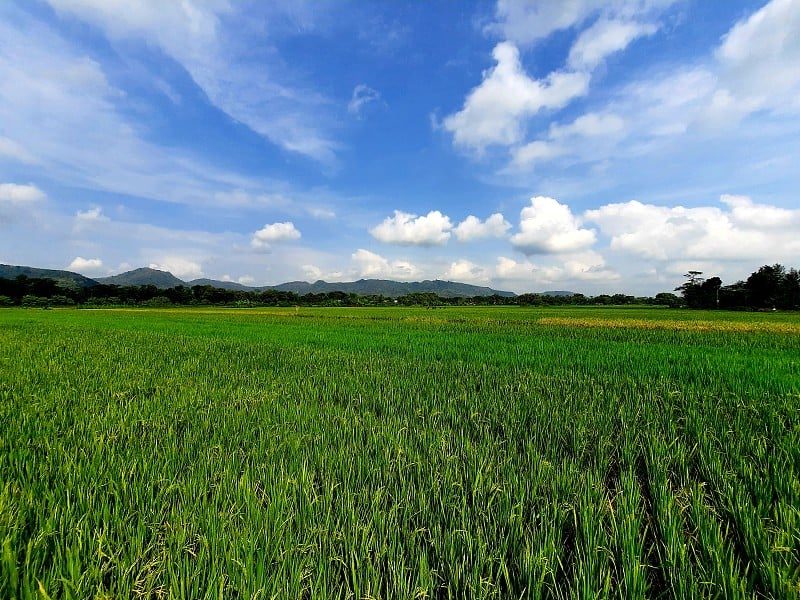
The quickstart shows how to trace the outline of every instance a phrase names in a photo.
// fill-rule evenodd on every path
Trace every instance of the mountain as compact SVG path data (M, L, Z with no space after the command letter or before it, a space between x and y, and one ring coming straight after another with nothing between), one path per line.
M577 294L576 292L559 290L553 291L545 291L540 293L539 295L546 296L572 296Z
M185 282L168 272L150 268L140 268L113 276L90 279L81 275L67 271L60 271L18 266L0 265L0 277L12 279L21 274L31 277L54 279L67 282L71 285L87 287L99 284L126 286L153 285L160 289L167 289L178 286L208 285L224 289L242 291L258 291L273 290L293 292L300 295L326 293L339 291L344 293L362 295L381 295L387 297L397 297L415 293L434 293L443 297L467 297L497 295L505 297L516 296L513 292L497 290L487 287L440 280L428 280L416 282L400 282L391 280L371 279L363 279L351 282L327 282L320 280L313 283L302 281L294 281L272 286L250 287L234 282L213 280L205 278ZM545 294L566 294L569 292L545 292Z
M247 286L238 282L228 281L213 280L206 278L202 278L189 281L185 285L191 287L199 285L200 286L210 286L221 289L241 291L252 291L255 289L262 289Z
M0 278L9 279L14 279L21 275L27 276L28 278L49 279L55 280L65 287L91 287L97 285L97 281L74 272L62 270L42 269L31 267L0 264Z
M109 285L132 286L153 285L160 289L168 289L173 287L186 285L186 282L165 271L149 268L139 268L116 275L94 279L99 283Z

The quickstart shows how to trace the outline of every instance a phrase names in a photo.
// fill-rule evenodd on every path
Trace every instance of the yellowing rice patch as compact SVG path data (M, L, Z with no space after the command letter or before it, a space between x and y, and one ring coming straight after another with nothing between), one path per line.
M691 331L711 331L739 333L745 332L752 333L800 334L800 323L746 322L714 321L689 321L667 320L588 318L577 318L545 317L536 321L542 325L601 328L620 328Z

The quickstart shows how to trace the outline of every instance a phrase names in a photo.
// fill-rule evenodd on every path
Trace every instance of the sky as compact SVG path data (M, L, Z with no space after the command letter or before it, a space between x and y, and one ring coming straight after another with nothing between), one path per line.
M495 2L327 0L272 2L253 0L27 0L0 3L0 263L72 270L94 278L145 266L166 270L187 281L204 277L259 286L297 280L351 281L366 277L410 281L446 279L523 293L550 290L648 295L675 289L690 269L734 283L765 264L800 265L800 0L499 0Z

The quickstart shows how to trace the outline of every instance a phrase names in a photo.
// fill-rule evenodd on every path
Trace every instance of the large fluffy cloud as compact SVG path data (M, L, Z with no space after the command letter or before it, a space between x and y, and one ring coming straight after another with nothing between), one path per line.
M494 272L496 278L502 281L513 282L517 288L532 290L530 286L563 283L582 284L588 282L593 282L601 284L618 280L620 276L617 272L607 267L604 258L598 253L591 251L585 251L562 256L559 261L542 264L534 263L529 260L520 261L503 256L498 257Z
M442 277L447 280L471 283L488 283L489 279L489 272L484 268L466 259L460 259L451 263L449 267Z
M520 231L510 238L514 247L526 254L552 254L574 252L591 246L596 240L595 231L581 227L581 220L573 214L569 207L552 198L539 196L531 199L531 205L522 209L520 219Z
M382 256L364 249L360 249L351 255L351 259L355 269L355 273L358 277L365 278L384 278L402 280L412 280L418 278L420 274L420 269L410 262L403 260L390 260Z
M251 240L251 248L258 250L270 250L272 243L295 240L301 238L301 233L296 228L292 222L287 222L278 222L270 224L266 224L263 228L255 232Z
M469 93L462 109L444 120L443 127L453 134L454 141L457 145L479 151L492 144L512 145L522 140L526 120L544 108L561 108L573 99L586 93L588 89L589 76L582 72L556 71L551 73L543 80L537 80L527 76L521 64L518 50L512 43L504 42L497 45L492 53L497 65L484 73L483 82Z
M425 217L396 210L393 217L388 217L381 223L370 230L371 234L378 240L385 243L413 246L433 246L445 244L451 236L452 223L449 218L438 211L430 211Z
M499 238L504 237L511 226L505 219L501 213L493 213L484 222L472 215L469 216L455 227L454 232L459 241L470 241L488 238Z
M189 280L200 278L204 275L203 270L200 263L193 259L178 255L164 255L159 257L157 262L153 262L148 265L150 268L169 272L180 279Z
M103 267L103 263L101 259L97 258L93 258L87 259L77 255L70 263L67 267L67 270L75 271L80 273L89 272L97 272Z
M720 200L725 209L717 206L705 206L689 208L681 206L660 206L633 201L610 204L585 212L585 218L599 225L602 232L611 238L610 248L648 260L663 261L696 260L770 262L789 259L800 255L800 210L791 210L755 203L748 197L724 195Z

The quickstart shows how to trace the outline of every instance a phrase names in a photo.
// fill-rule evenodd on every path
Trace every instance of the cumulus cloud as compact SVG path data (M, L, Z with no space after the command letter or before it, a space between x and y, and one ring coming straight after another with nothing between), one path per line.
M91 258L89 259L78 256L76 256L67 267L67 270L79 272L80 273L85 272L98 271L103 267L103 263L101 259L97 258Z
M521 64L518 49L510 42L503 42L494 47L493 56L497 65L483 74L483 82L469 93L461 111L447 117L443 123L444 129L452 133L455 144L481 152L486 146L494 144L509 145L515 144L523 139L525 121L543 109L561 108L575 98L583 95L588 91L589 75L581 72L555 71L542 80L531 79L525 72Z
M420 276L420 270L416 265L404 260L397 260L391 261L377 254L364 249L359 249L351 255L351 259L354 266L356 275L362 278L385 278L403 280L412 280Z
M451 263L448 269L443 275L444 279L460 282L475 283L488 283L489 279L489 272L484 268L466 259L460 259Z
M764 260L768 262L794 257L800 254L800 209L791 210L755 203L748 197L724 195L720 201L726 208L715 206L686 207L680 206L660 206L633 201L605 205L595 210L586 211L585 218L599 225L602 232L611 238L610 248L645 259L659 261L703 260L756 261Z
M21 204L27 204L36 202L42 200L46 197L45 193L36 186L31 184L0 183L0 203Z
M255 232L251 240L251 248L258 250L269 250L273 243L299 239L301 235L300 231L296 229L292 222L278 222L266 225L261 229Z
M595 242L596 236L593 230L582 228L580 219L574 215L568 206L548 197L538 196L531 199L531 205L522 209L520 217L520 231L511 237L512 246L526 254L552 254L572 252L586 248Z
M495 277L501 280L531 285L544 285L560 283L580 283L591 282L600 283L614 281L620 279L620 275L612 269L608 268L603 257L598 253L591 251L583 251L562 256L555 263L541 264L534 263L529 260L518 261L504 256L498 257L494 272Z
M202 278L204 275L201 265L197 262L191 259L182 256L172 255L166 255L158 258L157 262L151 262L148 268L169 272L180 279L187 280Z
M84 211L77 211L74 218L72 232L77 235L101 225L109 224L110 219L103 214L101 207L96 206Z
M360 116L363 110L368 104L380 101L381 97L380 93L376 90L364 84L359 84L354 88L350 102L348 104L348 112L353 115Z
M458 240L464 242L488 238L499 238L504 237L511 226L505 219L501 213L493 213L484 222L472 215L469 216L455 227L454 232Z
M438 211L430 211L426 216L420 216L395 210L394 217L388 217L381 223L370 230L371 235L381 242L400 245L415 246L433 246L445 244L451 236L452 223L449 218Z

